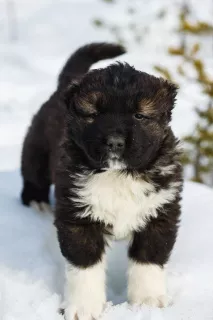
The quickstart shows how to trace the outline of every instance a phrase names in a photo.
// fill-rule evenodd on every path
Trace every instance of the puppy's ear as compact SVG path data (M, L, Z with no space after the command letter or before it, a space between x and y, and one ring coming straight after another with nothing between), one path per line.
M80 79L74 81L64 90L62 94L62 98L68 109L72 106L76 111L81 113L88 114L88 115L97 111L96 107L97 105L98 100L100 100L101 96L101 92L91 91L86 91L82 88Z
M175 84L171 83L166 80L162 79L159 79L160 83L161 84L153 89L152 94L149 98L142 98L139 103L139 110L146 115L152 117L164 117L165 120L169 122L171 119L172 111L175 105L176 97L178 88Z
M91 114L97 112L97 104L101 97L101 93L100 92L92 91L87 93L86 92L82 92L77 96L75 98L75 103L77 110L84 113L85 114Z
M69 86L67 86L64 90L60 92L60 97L61 99L65 104L68 110L72 103L74 96L80 92L80 79L76 79L71 82Z

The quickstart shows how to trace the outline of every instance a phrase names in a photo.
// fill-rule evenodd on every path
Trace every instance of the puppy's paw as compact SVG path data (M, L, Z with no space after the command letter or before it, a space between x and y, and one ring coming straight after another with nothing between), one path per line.
M151 307L155 307L162 308L167 307L170 303L169 297L166 295L160 295L162 296L150 297L146 297L141 300L143 301L140 301L140 305L146 305Z
M41 212L52 213L52 211L53 211L51 207L48 203L42 202L31 201L30 203L30 207L37 211L37 212Z
M143 305L147 305L151 307L157 307L161 308L166 307L170 304L170 300L167 294L165 276L165 269L157 265L151 264L140 264L133 262L130 264L129 275L128 296L130 304Z
M105 305L106 301L105 282L105 258L103 257L101 261L100 261L94 265L87 268L82 268L66 263L66 278L67 278L65 290L65 320L97 320L101 314Z
M88 304L84 305L83 301L82 304L83 305L76 306L72 305L65 308L64 312L65 320L98 320L104 308L104 303L102 302L97 302L97 304L93 304L89 306ZM90 300L89 297L88 300Z

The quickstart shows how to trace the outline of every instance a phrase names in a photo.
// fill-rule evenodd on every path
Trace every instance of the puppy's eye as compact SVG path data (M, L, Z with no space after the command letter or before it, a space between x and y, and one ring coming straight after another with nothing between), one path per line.
M85 114L84 117L85 119L89 118L93 118L93 119L99 114L97 113L91 113L89 114Z
M97 115L99 114L97 113L91 113L93 114L88 114L84 116L85 120L89 123L92 123Z
M93 113L88 116L94 118L99 114L97 112L95 113Z
M151 118L141 113L136 113L135 115L134 113L134 118L138 120L149 119Z

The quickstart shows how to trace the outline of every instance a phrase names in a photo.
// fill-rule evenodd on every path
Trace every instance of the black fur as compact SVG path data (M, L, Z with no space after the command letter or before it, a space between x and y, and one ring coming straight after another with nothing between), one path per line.
M63 255L76 266L87 267L91 266L98 262L101 258L105 250L105 244L103 228L102 224L92 223L83 223L82 221L79 223L70 224L65 221L63 222L57 219L56 227L57 225L59 241L61 245L61 250Z
M38 187L34 184L28 181L24 181L24 185L23 190L21 195L23 203L23 204L28 206L32 200L32 199L37 202L40 203L44 202L45 203L49 203L49 185L47 184L46 186Z

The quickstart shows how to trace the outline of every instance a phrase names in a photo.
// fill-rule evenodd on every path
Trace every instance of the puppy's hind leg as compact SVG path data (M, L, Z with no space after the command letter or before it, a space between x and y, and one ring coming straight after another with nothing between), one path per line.
M22 156L22 168L21 168L23 179L23 187L21 195L22 202L24 205L31 206L38 211L50 211L49 200L49 191L51 182L50 179L49 156L46 144L46 151L45 148L44 141L36 135L40 133L35 131L33 125L29 131L25 139L23 147Z
M28 181L24 181L24 184L21 196L23 204L29 206L30 206L37 211L51 212L52 211L49 203L49 186L48 186L41 188Z

